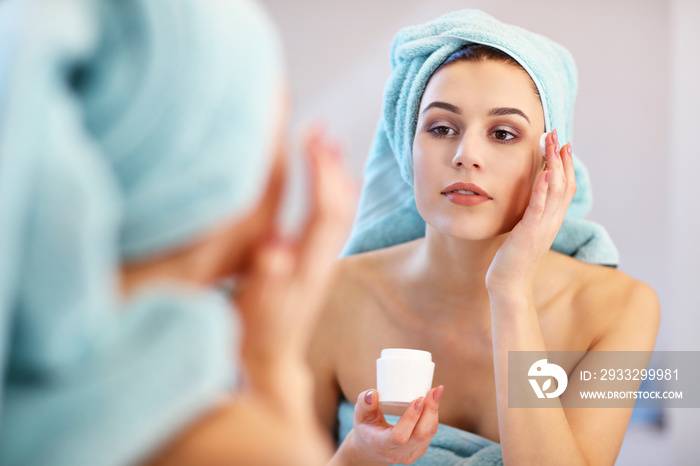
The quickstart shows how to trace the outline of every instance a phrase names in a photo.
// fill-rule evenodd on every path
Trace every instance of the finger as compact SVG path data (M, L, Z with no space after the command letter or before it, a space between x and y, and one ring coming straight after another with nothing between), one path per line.
M531 226L536 226L540 223L545 207L548 190L548 181L550 174L549 170L545 170L539 174L537 179L527 208L523 216L522 222L526 225Z
M562 159L566 180L566 192L568 201L567 208L574 196L577 189L574 166L573 163L573 156L571 143L567 143L562 150L563 154Z
M547 196L545 200L545 208L542 218L551 220L557 218L565 194L566 180L561 155L564 149L559 149L558 132L554 130L551 135L547 149L547 167L549 172L548 179L548 189Z
M549 169L553 168L552 164L561 166L560 149L557 130L555 129L550 133L546 139L546 151L547 165Z
M371 389L360 393L357 399L354 412L354 422L355 426L362 424L372 424L382 426L390 426L386 421L382 412L379 408L378 397L376 390Z
M425 405L425 397L421 397L411 402L397 422L387 433L384 444L384 448L394 448L398 446L402 446L407 444L411 438L413 432L421 416Z
M352 178L343 170L340 144L327 138L320 132L307 144L312 180L312 202L317 211L327 215L337 215L347 218L348 208L352 206L354 196L352 191L347 191L353 187ZM344 205L345 209L338 209Z
M329 173L329 165L340 165L332 160L338 157L331 152L335 149L323 144L320 139L322 131L319 127L312 127L307 131L305 143L311 180L312 200L311 214L296 248L294 276L290 279L285 303L290 304L284 308L298 311L291 322L292 315L286 320L294 331L290 335L297 346L302 347L306 344L313 329L313 323L321 310L321 305L327 294L327 288L332 276L331 269L338 256L345 238L342 222L331 214L340 210L324 205L325 198L329 197L329 189L324 183L332 182L336 177L333 173ZM347 221L348 232L351 221Z
M438 410L441 397L445 387L441 385L429 391L425 398L425 404L420 417L412 433L411 441L418 443L429 443L437 431L438 425Z
M311 181L311 211L299 243L300 255L300 268L304 272L313 274L314 279L325 276L326 272L322 265L337 258L345 238L349 232L354 210L355 189L349 176L345 174L339 159L339 147L323 140L319 134L314 134L307 142L307 148Z
M303 268L309 262L313 265L315 260L331 257L336 258L351 227L354 208L355 189L346 180L337 168L325 166L320 163L317 177L324 178L323 182L319 182L321 188L316 195L315 207L310 214L299 244L304 258L300 264ZM335 197L346 197L329 202L328 198ZM312 270L317 270L314 266Z

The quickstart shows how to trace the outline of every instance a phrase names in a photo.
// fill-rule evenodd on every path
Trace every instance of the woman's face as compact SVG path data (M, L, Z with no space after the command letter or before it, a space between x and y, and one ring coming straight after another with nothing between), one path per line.
M442 233L454 237L473 240L490 238L510 231L522 217L538 175L545 165L539 147L539 139L545 128L544 117L540 101L526 72L513 65L494 61L470 62L462 60L448 64L436 72L428 82L421 101L413 148L415 197L419 212L428 224Z

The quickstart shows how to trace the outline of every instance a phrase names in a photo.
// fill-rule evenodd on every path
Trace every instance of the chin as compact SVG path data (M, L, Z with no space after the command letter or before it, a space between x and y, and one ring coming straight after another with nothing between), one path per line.
M426 219L426 223L439 234L457 239L468 241L481 241L495 238L511 231L503 229L492 221L485 221L482 219L464 218L458 219L447 217Z
M457 210L443 206L427 205L417 201L418 211L429 226L442 235L466 241L479 241L493 239L508 233L515 227L522 217L522 214L516 218L512 215L505 216L496 214L494 210L486 211L476 210L468 211L461 208Z

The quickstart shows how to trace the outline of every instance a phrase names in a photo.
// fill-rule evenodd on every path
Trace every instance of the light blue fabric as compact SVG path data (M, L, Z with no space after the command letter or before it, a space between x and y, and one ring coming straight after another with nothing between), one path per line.
M416 208L414 199L412 148L421 96L431 75L447 57L469 43L485 44L500 49L518 61L530 75L539 90L544 112L547 132L557 129L562 145L572 137L573 106L577 87L577 75L573 59L566 49L543 36L529 32L519 27L505 24L482 12L474 10L461 10L440 17L428 23L402 29L395 38L391 52L392 72L385 87L382 117L378 126L365 169L365 182L353 231L344 251L344 255L382 248L419 238L425 235L425 223ZM587 172L579 159L574 155L574 165L578 189L552 249L588 262L610 265L618 265L618 253L607 232L599 225L582 219L590 209L592 202L591 187Z
M102 33L95 55L81 72L78 87L88 129L116 171L126 205L121 240L123 255L140 259L197 237L201 232L249 208L263 191L270 162L273 122L268 119L275 97L281 96L283 73L279 40L266 16L259 14L249 1L236 0L170 1L165 0L117 1L99 1Z
M0 322L0 465L124 465L142 459L219 401L235 380L236 321L229 301L215 291L186 291L180 283L143 291L125 303L118 292L117 273L124 257L138 259L184 245L222 221L240 214L259 198L271 159L268 148L271 104L280 65L277 39L261 11L249 1L183 0L117 0L96 2L79 0L7 0L0 3Z
M420 466L444 466L448 465L473 466L502 466L503 462L500 444L494 442L478 435L448 426L440 423L438 429L430 444L426 454L413 464ZM344 399L338 407L338 416L339 426L338 437L339 443L343 441L353 427L354 406ZM391 424L395 424L398 420L398 416L385 416L387 421Z

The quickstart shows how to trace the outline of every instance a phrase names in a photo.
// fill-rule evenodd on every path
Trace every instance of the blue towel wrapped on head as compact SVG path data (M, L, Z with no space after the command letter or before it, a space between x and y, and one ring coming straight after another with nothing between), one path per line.
M425 223L416 208L413 191L413 173L412 148L420 102L425 87L432 74L451 54L469 44L483 44L499 49L513 58L528 72L540 94L547 133L556 128L562 145L572 137L573 106L577 87L577 75L573 59L565 48L542 36L512 25L505 24L482 12L474 10L462 10L442 16L431 22L402 29L395 38L391 52L392 73L385 87L382 117L377 130L365 169L365 182L353 231L344 251L345 255L378 249L409 241L425 235ZM581 218L590 210L592 202L591 187L587 172L579 159L574 155L574 166L578 188L562 226L552 246L553 250L575 257L585 262L616 266L619 254L604 227Z
M0 465L131 465L145 459L218 404L235 381L236 317L228 298L215 290L188 289L180 283L140 291L127 300L119 291L120 268L126 260L141 260L187 247L221 225L247 213L263 194L273 157L269 137L275 96L279 94L282 67L279 39L266 16L250 0L101 0L39 0L0 2L0 340Z

